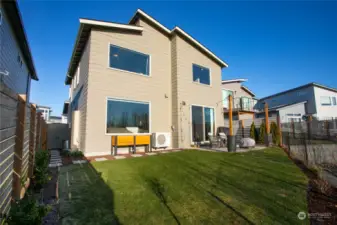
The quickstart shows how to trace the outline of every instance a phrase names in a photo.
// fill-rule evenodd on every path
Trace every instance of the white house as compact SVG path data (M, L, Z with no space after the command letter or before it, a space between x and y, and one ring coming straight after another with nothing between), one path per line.
M268 103L269 109L271 114L278 113L282 122L301 121L304 115L310 115L315 117L321 120L330 119L334 118L337 119L337 89L329 87L315 83L311 83L292 89L272 95L267 97L261 98L255 106L258 111L263 111L264 107L264 103ZM263 117L263 113L258 113L256 117Z

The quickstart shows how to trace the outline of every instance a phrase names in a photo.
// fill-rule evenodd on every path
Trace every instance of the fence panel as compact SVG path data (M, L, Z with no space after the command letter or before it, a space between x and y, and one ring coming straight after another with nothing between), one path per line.
M0 91L0 154L0 213L8 213L10 206L11 194L12 190L13 172L14 155L15 145L16 131L17 109L17 98L15 93L13 92L2 83L1 82Z

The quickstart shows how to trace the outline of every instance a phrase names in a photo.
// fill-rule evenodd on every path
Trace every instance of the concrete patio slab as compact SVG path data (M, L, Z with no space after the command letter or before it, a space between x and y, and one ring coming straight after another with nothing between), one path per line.
M95 158L95 161L106 161L107 159L103 157L99 158Z
M119 159L125 159L127 157L123 156L114 156L114 158L118 160Z
M149 153L145 153L145 154L150 156L155 155L157 155L157 153L151 152Z
M73 164L81 164L89 162L86 160L73 160L73 162L72 160Z
M132 154L131 157L142 157L144 155L138 154Z

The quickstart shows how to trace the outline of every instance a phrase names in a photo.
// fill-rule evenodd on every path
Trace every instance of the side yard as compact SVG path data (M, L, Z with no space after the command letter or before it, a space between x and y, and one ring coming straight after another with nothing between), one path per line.
M61 167L59 180L60 212L62 224L197 224L309 224L308 219L299 220L297 214L301 211L307 212L306 190L308 181L305 175L290 161L282 150L274 148L264 150L230 154L225 153L194 151L185 151L148 157L137 158L72 165Z

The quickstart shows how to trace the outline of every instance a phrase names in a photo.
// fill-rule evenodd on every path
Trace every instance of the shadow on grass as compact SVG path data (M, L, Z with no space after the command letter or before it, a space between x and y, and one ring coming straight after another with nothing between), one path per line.
M165 196L165 187L161 184L157 178L150 178L146 177L148 178L144 178L145 182L147 183L151 190L157 197L160 202L164 205L174 219L178 225L180 225L180 223L178 219L167 203L167 200Z
M106 178L94 168L89 162L85 164L78 164L61 167L59 175L59 184L60 224L64 225L73 224L120 224L120 223L117 217L114 213L114 194L110 187L106 183Z

